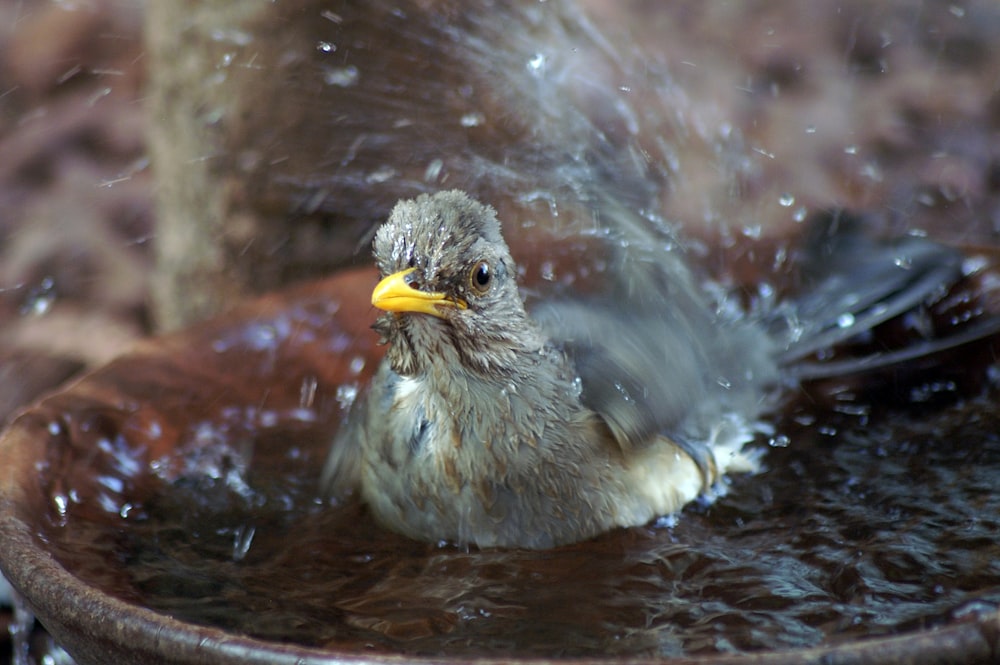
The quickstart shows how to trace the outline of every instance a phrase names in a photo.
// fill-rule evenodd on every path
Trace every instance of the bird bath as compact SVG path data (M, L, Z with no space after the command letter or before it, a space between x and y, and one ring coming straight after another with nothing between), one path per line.
M802 406L788 409L759 475L733 478L727 494L711 504L691 506L674 520L608 534L591 541L550 551L481 551L416 543L377 528L358 504L333 505L317 496L316 485L332 430L378 360L367 297L374 275L362 269L265 297L206 324L150 342L28 409L2 436L0 555L4 572L54 637L81 663L398 662L491 659L550 662L565 658L725 663L821 662L837 657L865 663L905 657L911 662L986 662L995 657L1000 626L1000 497L995 491L1000 456L998 416L985 395L912 418L902 414L814 413Z
M739 663L864 662L996 662L1000 656L1000 523L996 391L965 390L959 380L994 362L995 355L952 362L941 381L906 378L902 402L917 408L873 413L855 384L832 388L823 404L790 406L780 417L760 475L732 478L727 496L662 522L548 552L479 551L414 543L376 528L357 504L329 505L316 495L316 481L332 430L378 360L367 297L375 276L364 270L261 298L207 324L148 343L25 411L0 438L0 565L33 611L79 663L291 663L543 660ZM597 28L614 27L619 3L586 3L604 11L582 25L574 20L581 3L494 3L476 5L505 11L503 20L454 23L423 10L441 7L447 20L458 3L374 3L303 2L270 3L275 20L217 30L179 11L185 42L169 35L161 43L165 60L187 70L190 30L201 28L212 45L204 85L222 102L154 116L202 121L210 132L229 129L220 149L197 140L192 155L176 149L175 166L197 186L273 213L273 221L247 236L247 215L229 214L235 233L215 233L206 223L206 211L231 208L197 202L178 216L233 245L254 274L280 270L271 253L285 244L289 213L311 217L295 258L314 270L357 246L336 232L317 250L320 231L382 218L393 201L426 188L464 186L501 208L503 219L565 220L574 184L600 182L629 202L662 193L658 217L723 225L762 266L761 223L798 224L807 212L835 202L860 209L897 211L896 229L994 244L996 99L991 56L997 22L991 3L799 3L774 11L731 3L676 3L676 15L633 2L636 38L608 42ZM121 78L116 67L69 67L71 90L82 72L100 84L87 106L105 98L105 82ZM525 275L547 280L566 274L538 261ZM166 85L164 101L204 90ZM185 147L168 124L160 134L167 147ZM566 12L555 22L533 19L545 8ZM938 393L962 398L930 408ZM900 383L890 374L877 389Z

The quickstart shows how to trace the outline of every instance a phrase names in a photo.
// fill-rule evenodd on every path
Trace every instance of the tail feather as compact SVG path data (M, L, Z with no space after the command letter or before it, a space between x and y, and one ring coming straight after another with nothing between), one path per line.
M825 360L817 358L834 348L860 338L882 324L909 312L938 302L965 277L962 252L921 237L909 236L889 241L877 241L863 233L861 219L842 213L834 213L818 220L806 244L803 271L806 277L803 295L776 309L771 322L772 328L786 327L784 348L777 356L786 376L799 381L831 378L874 371L935 354L987 338L1000 332L1000 316L989 316L952 330L945 337L934 337L931 330L926 338L897 349L880 349L859 357Z
M799 381L806 381L858 374L878 370L927 357L986 339L1000 333L1000 316L994 316L962 329L956 333L943 338L926 340L901 349L873 353L865 356L837 361L799 362L787 368L787 374Z
M923 266L905 280L888 278L879 283L866 285L864 294L849 290L829 307L828 311L838 312L834 318L821 321L817 332L794 342L781 356L781 362L787 364L811 355L823 349L834 346L908 311L933 298L941 295L962 276L959 269L951 262L945 263L950 257L942 256L942 264ZM844 284L845 289L851 289L850 284ZM856 302L842 302L853 300L856 295Z

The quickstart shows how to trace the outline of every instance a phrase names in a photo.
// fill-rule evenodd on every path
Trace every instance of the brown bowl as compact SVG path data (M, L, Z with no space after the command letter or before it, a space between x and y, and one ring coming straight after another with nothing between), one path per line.
M363 384L381 354L368 327L373 317L366 295L374 278L366 269L256 300L225 316L180 333L142 343L136 350L34 405L13 421L0 442L0 567L42 623L79 663L227 663L458 662L447 656L422 657L337 648L310 647L250 637L243 633L178 620L165 611L151 609L112 578L67 563L66 544L56 557L53 534L73 521L85 521L108 509L107 500L126 518L126 506L147 504L163 486L152 482L130 482L122 464L158 465L156 478L165 483L185 481L184 460L199 453L187 437L196 425L233 433L237 420L250 427L266 427L281 440L313 436L316 452L305 451L308 482L315 480L325 442L343 411L336 388ZM932 629L811 648L667 659L677 663L876 663L997 662L1000 652L1000 613L993 611L968 612L965 619ZM257 449L254 464L282 466L284 446ZM558 662L553 659L532 657L462 658L479 662ZM618 655L573 662L623 662ZM405 541L396 538L391 546L405 548ZM660 658L633 662L664 662ZM112 475L126 482L107 481Z

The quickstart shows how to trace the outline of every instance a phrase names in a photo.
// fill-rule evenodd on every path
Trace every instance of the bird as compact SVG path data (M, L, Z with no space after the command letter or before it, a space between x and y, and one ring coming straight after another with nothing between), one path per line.
M812 293L763 319L727 314L693 275L684 257L623 210L606 211L618 220L607 244L611 256L599 293L539 297L529 311L518 285L518 270L494 209L455 189L399 201L374 235L373 254L381 277L371 294L372 305L381 312L373 326L388 349L365 394L353 404L333 441L321 478L322 490L335 497L357 492L379 524L413 539L500 548L548 549L585 540L614 529L647 524L719 489L726 474L756 471L760 456L746 445L769 426L762 416L775 407L775 394L797 375L822 375L807 359L817 350L897 314L961 275L960 253L917 237L886 247L870 246L849 229L830 234L817 251L829 252L814 276ZM835 372L855 371L874 364L865 359Z

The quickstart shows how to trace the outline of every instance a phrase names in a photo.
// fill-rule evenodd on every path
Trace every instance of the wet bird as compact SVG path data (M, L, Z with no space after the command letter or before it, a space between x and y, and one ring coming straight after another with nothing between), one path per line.
M374 237L374 257L383 278L372 292L372 304L384 311L373 326L389 347L366 395L355 404L331 449L321 482L333 495L357 490L382 525L416 539L508 547L546 548L579 541L614 528L641 525L671 513L712 490L726 473L755 470L756 458L743 446L766 427L760 419L774 403L775 388L798 377L822 374L804 359L820 349L896 315L961 274L958 253L916 237L893 247L875 247L847 232L825 244L829 268L816 277L812 294L774 312L768 322L724 313L692 275L682 256L658 243L620 210L603 292L542 300L527 311L517 283L517 270L494 210L456 190L400 201ZM854 371L864 366L857 363L834 371Z

